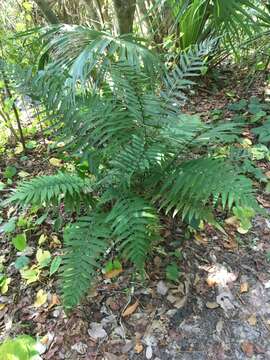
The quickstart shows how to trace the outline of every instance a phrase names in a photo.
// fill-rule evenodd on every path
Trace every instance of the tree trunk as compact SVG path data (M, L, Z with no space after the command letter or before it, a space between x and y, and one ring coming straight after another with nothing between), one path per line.
M136 4L136 0L113 0L117 21L118 28L118 32L121 34L131 33L132 32L134 16L135 12Z
M38 5L47 21L51 24L59 24L59 21L53 10L51 8L49 4L46 0L34 0L37 5Z

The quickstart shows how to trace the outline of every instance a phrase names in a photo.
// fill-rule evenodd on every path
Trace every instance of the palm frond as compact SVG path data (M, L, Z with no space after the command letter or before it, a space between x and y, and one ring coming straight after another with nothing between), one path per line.
M106 214L98 213L88 217L82 218L65 230L64 236L65 252L63 259L63 264L61 268L62 290L63 301L65 308L69 309L78 304L81 299L87 292L91 286L91 281L96 275L97 270L101 267L100 261L103 257L108 246L111 234L110 227L104 222Z
M76 209L81 203L86 204L90 204L94 202L91 193L91 183L89 179L83 179L76 175L72 175L67 173L57 173L59 174L49 176L45 175L37 177L29 181L26 181L20 184L13 195L9 198L9 202L15 202L24 205L39 205L39 206L52 204L56 205L64 202L67 208Z
M156 211L147 201L135 195L129 195L127 198L120 199L116 202L106 220L106 222L111 224L113 231L113 235L116 237L120 250L126 258L132 261L140 271L143 269L144 263L148 253L154 240L158 238L159 223Z
M190 219L204 219L213 223L214 217L211 208L221 203L224 210L226 208L231 209L233 205L245 207L254 207L256 202L253 196L252 181L237 172L229 163L222 159L204 158L200 158L183 163L177 167L166 179L157 197L160 198L160 207L165 208L167 213L174 208L174 215L179 212L183 213L181 217Z

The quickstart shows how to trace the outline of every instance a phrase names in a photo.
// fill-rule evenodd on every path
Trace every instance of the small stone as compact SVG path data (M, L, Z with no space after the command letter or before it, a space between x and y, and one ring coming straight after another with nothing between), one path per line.
M167 294L168 290L168 288L164 282L165 281L159 281L157 285L157 293L163 296L165 296Z

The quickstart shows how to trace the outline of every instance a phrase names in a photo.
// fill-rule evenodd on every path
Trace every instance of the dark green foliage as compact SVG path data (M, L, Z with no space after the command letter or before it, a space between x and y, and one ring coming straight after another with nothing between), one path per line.
M119 243L119 249L122 251L125 258L131 260L139 270L142 270L146 258L152 243L152 242L158 238L158 215L152 205L144 200L144 199L137 196L129 196L128 198L122 199L116 202L107 218L106 222L110 223L113 230L113 234Z
M17 188L15 193L10 197L9 201L20 203L22 205L27 205L31 204L36 205L47 205L52 204L56 205L63 201L68 208L77 208L81 203L92 203L90 194L91 190L90 181L87 179L83 179L75 175L71 175L66 173L57 173L59 174L48 176L40 176L30 181L24 182Z
M111 235L110 227L105 222L106 214L98 213L92 216L79 219L76 223L72 224L65 232L64 237L66 252L63 259L61 271L62 273L62 289L64 305L67 309L71 308L79 302L83 295L85 295L93 278L96 274L97 269L101 267L100 262L108 246Z
M270 119L268 119L263 125L252 129L252 131L257 137L258 135L258 141L262 143L269 143L270 141Z
M237 173L235 169L230 164L223 160L210 158L202 158L183 163L174 170L166 180L157 197L161 199L161 207L166 209L167 212L173 209L175 214L181 212L183 218L187 217L190 222L192 218L199 219L203 219L212 222L215 220L211 209L220 202L223 208L231 209L232 205L247 207L254 207L255 203L252 193L252 182L245 177Z
M180 212L183 218L191 221L198 219L216 224L212 209L217 206L229 210L234 206L255 207L256 203L253 197L252 182L242 175L233 161L228 158L217 158L217 147L235 142L241 132L243 124L231 122L204 124L198 116L182 114L176 102L175 89L187 87L189 76L201 73L205 61L198 59L209 51L209 43L184 54L180 68L176 68L169 74L161 74L155 69L149 70L152 58L144 48L122 39L111 40L106 35L90 32L79 28L65 34L60 33L46 49L60 50L57 54L48 52L52 59L43 72L36 75L28 88L38 94L50 118L56 135L67 143L66 150L88 160L91 183L75 175L62 174L37 178L20 186L11 199L22 204L33 204L68 202L76 205L84 203L80 212L88 215L69 227L65 233L65 253L62 268L62 288L64 303L67 308L73 307L87 291L95 274L101 267L100 261L110 247L114 246L126 260L130 261L141 271L153 243L159 236L159 221L158 208ZM96 201L90 209L87 202L94 197ZM102 53L106 49L107 57ZM72 48L70 60L68 55Z

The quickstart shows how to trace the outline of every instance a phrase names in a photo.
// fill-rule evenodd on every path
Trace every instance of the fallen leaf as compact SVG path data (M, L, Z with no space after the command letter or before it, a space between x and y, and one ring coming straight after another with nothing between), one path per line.
M44 289L41 289L37 292L36 299L33 306L37 308L40 307L46 303L48 295L42 290Z
M41 234L41 235L38 240L38 245L41 245L46 242L47 238L48 237L44 234Z
M229 238L225 239L225 240L223 244L223 247L226 249L236 249L238 248L238 244L236 240L232 238Z
M4 309L6 305L7 304L0 304L0 311Z
M55 158L51 158L49 161L50 164L56 167L61 167L62 165L62 161L59 159Z
M228 225L232 226L236 228L239 226L239 222L236 216L232 216L232 217L225 219L225 223Z
M98 323L94 322L90 324L90 328L88 329L88 333L91 338L95 340L100 339L107 337L107 332L104 330L102 325Z
M83 355L86 354L88 347L85 343L79 342L71 346L71 349L75 351L79 354Z
M249 284L246 282L242 283L241 282L240 289L240 293L245 293L249 291Z
M270 202L266 200L259 196L257 196L257 200L262 206L266 208L270 208Z
M186 296L180 299L181 300L176 300L173 305L175 308L180 309L184 307L187 301L187 297Z
M269 178L270 178L270 171L267 171L265 174L266 177Z
M60 304L60 301L57 295L55 294L53 294L52 297L51 301L48 307L48 309L52 309L51 308Z
M247 234L249 230L250 229L245 229L240 226L238 227L237 228L237 232L241 234Z
M108 272L105 273L105 278L107 279L111 279L118 276L119 274L123 272L123 270L121 269L116 269L112 270Z
M215 302L206 302L206 307L209 309L215 309L219 307L219 304Z
M126 317L134 313L139 305L139 301L137 299L136 302L133 304L127 307L122 314L122 317Z
M251 358L253 356L254 352L254 347L252 343L248 341L244 341L241 345L241 348L243 352L244 352L247 357Z
M9 278L5 276L4 275L0 281L0 290L1 294L6 294L8 291L9 285L11 281L11 278Z
M136 342L134 349L137 354L141 353L143 350L143 346L140 339L138 339L137 337Z
M255 326L257 323L257 319L255 314L251 315L247 320L248 322L251 326Z
M208 239L204 236L203 236L200 234L195 234L194 237L197 242L201 244L206 245L208 244Z
M22 269L21 268L20 273L23 279L25 279L27 284L30 284L38 280L40 275L40 270L36 267L34 266L29 269Z
M50 262L51 260L51 255L49 251L45 250L43 250L39 248L37 251L36 255L36 259L40 268L46 267Z
M210 273L209 274L206 280L209 287L212 287L217 285L225 287L227 284L235 281L237 277L234 273L228 271L224 266L219 264L215 264L206 270Z
M162 281L162 280L158 282L157 287L157 293L163 296L165 296L167 294L168 290L168 288L164 281Z

